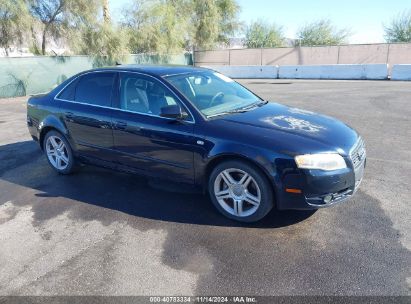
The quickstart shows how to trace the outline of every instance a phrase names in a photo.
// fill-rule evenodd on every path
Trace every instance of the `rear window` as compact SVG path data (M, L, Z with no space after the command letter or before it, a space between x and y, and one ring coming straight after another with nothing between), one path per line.
M67 86L64 89L57 97L57 98L65 100L73 101L75 97L75 93L76 87L78 80L78 78L73 81Z
M111 96L115 77L115 73L103 73L99 72L99 73L88 74L81 77L78 82L75 92L75 101L94 105L105 106L111 106Z

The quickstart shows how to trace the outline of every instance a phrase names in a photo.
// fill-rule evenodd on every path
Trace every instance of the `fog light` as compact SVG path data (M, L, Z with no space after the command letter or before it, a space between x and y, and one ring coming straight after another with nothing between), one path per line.
M323 200L325 204L326 204L330 203L333 197L332 195L329 195L325 196Z

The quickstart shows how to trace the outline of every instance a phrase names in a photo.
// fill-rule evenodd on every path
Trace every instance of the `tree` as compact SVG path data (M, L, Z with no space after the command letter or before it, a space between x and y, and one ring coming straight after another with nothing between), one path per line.
M132 6L124 10L124 15L123 26L127 28L130 33L130 47L133 52L155 52L159 53L181 51L184 49L201 48L209 48L213 47L218 43L227 43L229 36L233 34L238 28L239 24L237 16L240 8L235 0L135 0Z
M252 23L246 28L245 37L245 45L249 48L277 47L283 46L285 39L283 32L282 27L278 26L275 24L271 24L264 22L260 20Z
M316 21L299 28L297 34L298 40L297 45L304 46L309 46L332 45L338 45L346 42L346 39L352 34L346 29L338 29L332 25L331 21L325 19L323 20Z
M94 23L97 18L97 12L102 3L98 0L30 0L30 11L34 18L42 24L41 43L41 52L44 56L46 53L46 49L47 39L49 35L54 38L59 38L67 31L73 28L77 30L81 27L85 26L89 23Z
M221 18L220 21L220 29L219 33L218 42L226 43L228 46L229 42L229 38L233 36L242 26L242 24L239 20L239 15L241 8L236 1L228 0L217 0L217 6L218 6Z
M107 0L103 0L103 16L104 22L107 22L105 23L111 22L111 19L109 7L109 1Z
M193 0L193 10L191 18L191 23L193 27L193 35L191 38L191 43L195 48L202 49L212 48L216 46L217 43L223 43L228 44L229 36L234 34L241 26L241 24L238 20L238 15L240 11L240 7L236 0Z
M194 31L193 42L196 47L204 49L214 47L214 46L218 40L220 32L220 23L221 17L218 6L216 5L216 1L212 0L208 1L200 0L193 0L194 8L194 13L193 17Z
M113 65L126 59L129 53L128 45L129 39L128 33L122 28L111 22L109 6L108 0L103 0L101 4L103 20L99 19L87 23L80 26L79 30L73 32L75 36L71 38L73 50L74 49L79 53L93 56L93 66L98 67L109 65Z
M411 10L409 11L405 11L394 18L388 26L384 26L385 33L385 37L386 41L390 43L401 42L411 42Z
M128 35L124 30L112 25L112 24L105 22L103 24L99 24L92 28L85 28L81 34L80 53L93 56L95 67L106 66L110 66L122 61L129 55L128 42Z
M124 12L125 17L122 23L128 33L130 38L129 45L131 52L136 53L152 52L161 53L170 53L182 50L185 40L185 32L188 26L187 21L183 14L185 11L175 3L179 0L173 1L134 1L131 7L127 8Z
M26 4L23 0L0 0L0 47L4 48L7 56L9 54L8 50L12 44L21 44L25 33L29 29L31 21Z

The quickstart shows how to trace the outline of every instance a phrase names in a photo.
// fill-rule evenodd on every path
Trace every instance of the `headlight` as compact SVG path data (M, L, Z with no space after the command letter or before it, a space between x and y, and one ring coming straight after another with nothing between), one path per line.
M296 156L295 159L298 168L305 169L316 169L328 171L346 168L346 163L343 157L338 154L325 153L323 154L309 154Z

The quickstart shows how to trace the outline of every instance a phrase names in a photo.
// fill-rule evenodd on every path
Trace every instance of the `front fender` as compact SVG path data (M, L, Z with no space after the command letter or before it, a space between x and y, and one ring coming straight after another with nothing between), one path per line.
M275 163L276 156L274 152L268 151L257 147L236 142L218 141L215 142L209 141L204 144L205 149L205 153L202 157L202 159L198 159L195 163L198 164L196 169L196 180L198 184L206 185L208 176L214 166L222 160L237 159L242 159L253 164L262 170L272 182L274 177L276 180L277 171Z
M215 145L213 149L209 152L205 160L206 164L208 164L213 161L220 157L225 156L235 156L246 159L251 162L255 164L267 173L271 175L275 173L275 169L273 166L272 160L274 155L271 155L266 151L257 148L253 146L238 143L234 142L230 143L226 142L219 145Z

